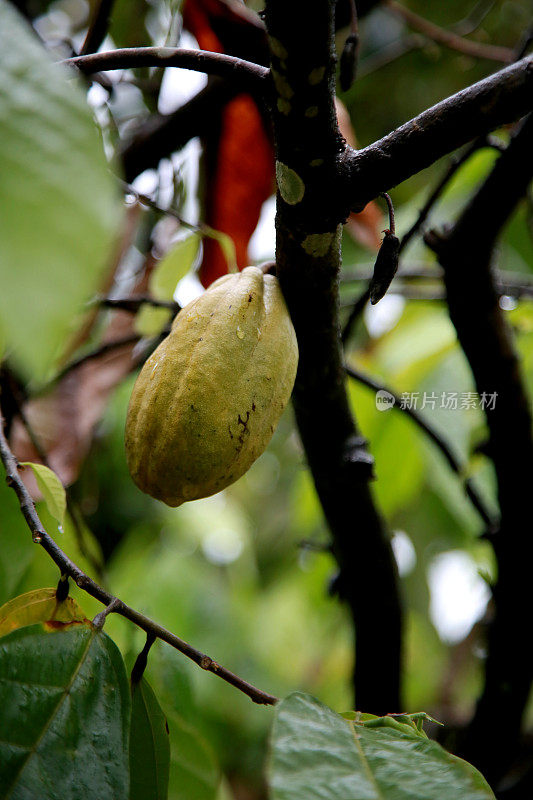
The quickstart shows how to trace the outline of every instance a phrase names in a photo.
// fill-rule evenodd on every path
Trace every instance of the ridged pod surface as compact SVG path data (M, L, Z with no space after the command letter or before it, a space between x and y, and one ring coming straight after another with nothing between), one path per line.
M186 501L210 496L237 480L265 450L291 394L299 357L296 336L277 279L254 267L247 267L241 273L224 276L211 285L208 290L179 313L168 336L145 363L134 386L127 414L125 443L128 468L139 489L174 507Z

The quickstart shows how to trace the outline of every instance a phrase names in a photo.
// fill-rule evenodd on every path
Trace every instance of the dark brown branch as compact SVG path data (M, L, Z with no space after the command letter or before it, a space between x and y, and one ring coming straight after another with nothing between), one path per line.
M464 479L467 465L460 463L443 437L425 420L423 415L408 405L402 406L400 397L391 388L347 364L345 368L348 375L363 385L377 392L384 391L394 397L395 402L393 408L408 416L427 436L438 447L452 471L456 473L460 479L466 493L477 512L491 533L496 530L497 522L476 489L471 479Z
M447 30L419 15L394 0L386 0L385 4L388 9L401 18L411 27L417 30L426 37L439 44L471 57L491 60L504 63L511 63L514 59L514 54L512 50L506 47L491 45L466 39L451 30Z
M80 55L85 55L97 51L102 43L108 31L110 16L115 0L99 0L99 3L94 4L92 11L88 29L86 36L80 51Z
M136 48L125 48L66 59L61 63L77 67L82 73L87 74L102 71L143 67L178 67L230 79L247 85L264 86L266 91L268 84L269 70L263 66L238 58L208 51L163 47L140 47Z
M78 368L89 361L93 360L111 351L135 344L140 341L141 337L137 334L131 334L118 339L109 341L102 344L65 365L54 378L54 383L58 382L70 372Z
M533 484L533 450L531 413L510 328L500 308L498 294L491 271L492 251L497 238L521 198L525 195L533 173L533 114L523 122L505 152L500 156L493 169L454 225L443 234L427 234L426 240L436 251L444 272L450 315L473 374L478 393L498 393L495 408L485 408L490 437L487 451L493 462L497 480L501 522L500 530L493 542L498 565L498 579L494 591L494 618L489 630L485 686L460 754L477 765L492 783L497 782L508 765L520 733L521 722L533 678L533 653L522 646L524 613L529 603L533 541L529 533L531 488ZM505 738L493 737L491 730L495 708L505 715Z
M501 270L494 270L493 275L497 291L500 296L509 296L516 299L533 297L533 276L513 271ZM420 267L413 265L408 268L402 267L401 271L395 278L391 287L391 292L403 293L403 283L427 281L440 284L443 277L443 272L430 266L421 265ZM372 268L356 270L344 273L342 279L342 283L361 282L368 282L372 275ZM357 298L356 303L360 302Z
M153 115L139 126L122 146L121 155L125 179L130 182L139 174L148 168L157 166L160 160L181 149L190 139L205 134L212 122L213 117L217 115L226 102L240 92L240 87L218 78L212 78L206 87L185 104L169 115Z
M150 305L154 307L167 309L175 315L181 310L181 306L176 301L170 301L158 300L148 295L139 295L123 298L101 298L96 301L100 306L119 310L123 310L132 313L137 313L140 308L144 305Z
M332 550L340 568L339 592L349 607L356 630L355 686L357 707L387 713L400 707L401 614L395 565L386 528L374 504L369 485L373 464L352 415L346 392L339 337L338 302L338 274L340 265L339 216L329 213L329 198L335 197L337 156L342 146L334 108L335 55L332 0L313 5L312 15L305 0L269 0L266 5L266 22L272 48L272 69L278 93L273 114L278 184L276 259L278 275L296 331L301 352L293 397L296 420L321 504L333 537ZM304 37L302 33L302 20L306 21Z
M378 141L359 151L346 147L340 161L341 181L339 196L346 202L345 217L350 210L360 211L372 199L429 166L437 160L475 138L488 133L497 127L514 121L530 111L533 105L533 56L529 56L442 101Z
M6 470L6 483L16 492L22 513L36 543L40 544L60 569L62 575L67 575L73 579L77 586L103 604L106 608L128 619L147 633L166 642L193 661L204 670L212 672L248 696L254 703L272 705L277 702L277 698L263 692L220 665L208 656L131 607L105 590L84 573L58 546L54 540L45 530L36 511L34 503L19 474L16 460L4 435L4 420L0 411L0 458Z

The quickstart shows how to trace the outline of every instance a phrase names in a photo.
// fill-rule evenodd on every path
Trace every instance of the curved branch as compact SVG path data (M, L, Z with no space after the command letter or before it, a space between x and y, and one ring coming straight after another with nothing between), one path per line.
M348 365L345 365L346 374L368 388L376 391L385 391L393 397L395 401L394 408L402 412L412 420L433 442L441 452L452 470L460 479L467 495L483 521L487 525L490 532L496 531L497 523L470 479L464 479L465 465L461 465L446 442L441 436L424 418L417 410L401 404L401 399L392 389L364 373Z
M504 63L511 63L514 59L513 50L507 47L492 45L466 39L462 36L455 32L441 27L412 11L394 0L386 0L385 5L392 13L401 18L412 28L419 31L426 37L439 44L468 56L496 61Z
M177 67L258 85L266 85L270 72L266 67L235 57L208 51L163 47L140 47L136 48L125 48L70 58L60 62L77 67L83 74L90 74L95 72L140 67Z
M72 578L78 587L99 601L108 609L111 605L113 611L128 619L146 632L166 642L193 661L204 670L210 671L248 696L257 704L274 705L277 701L276 697L263 692L225 668L203 653L141 613L132 608L105 590L82 571L59 547L51 536L46 532L36 511L34 503L19 474L16 460L4 435L4 419L0 411L0 458L6 470L6 482L16 492L22 513L31 532L34 542L40 544L60 569L62 575L67 575Z
M145 169L156 166L161 159L179 150L192 138L204 135L212 123L213 116L217 115L222 107L240 91L238 86L218 78L211 78L206 87L172 113L165 115L153 114L138 126L119 149L125 179L130 182Z
M345 216L350 210L359 211L371 200L427 167L440 158L477 137L488 133L497 127L515 121L533 108L533 56L528 56L440 102L376 142L359 151L346 146L339 163L342 200L346 203Z
M79 357L68 363L54 376L53 381L54 384L62 380L67 374L83 365L87 362L96 359L110 351L137 344L142 337L138 334L128 334L126 336L106 342L85 353Z

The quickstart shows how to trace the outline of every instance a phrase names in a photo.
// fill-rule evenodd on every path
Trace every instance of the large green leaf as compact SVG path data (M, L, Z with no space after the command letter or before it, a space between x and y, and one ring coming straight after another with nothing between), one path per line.
M144 678L132 688L132 712L130 738L130 800L166 800L168 791L170 752L169 732L165 716L151 687Z
M97 132L83 93L74 82L72 72L54 64L22 17L4 0L0 0L0 115L2 122L0 133L0 193L4 200L0 220L0 336L24 376L40 381L47 376L65 341L77 325L84 304L100 286L120 217L120 205Z
M12 800L74 800L91 797L101 800L127 800L129 786L128 755L128 736L130 709L129 687L121 655L112 640L89 624L74 623L66 626L56 623L51 625L37 624L17 630L0 639L0 797Z
M436 743L420 735L414 726L365 716L361 722L345 719L309 695L294 693L279 704L273 729L271 757L269 767L269 781L273 800L415 800L494 800L494 796L484 778L469 764L451 755Z
M168 721L171 740L171 756L169 794L169 800L212 800L216 797L219 780L219 772L210 748L195 728L185 721L174 711L168 714Z

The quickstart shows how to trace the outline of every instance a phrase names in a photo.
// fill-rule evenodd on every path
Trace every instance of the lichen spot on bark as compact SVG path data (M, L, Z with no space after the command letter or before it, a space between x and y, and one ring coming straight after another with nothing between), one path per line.
M288 56L288 51L280 41L276 37L269 36L269 43L271 52L281 60L285 60Z
M331 246L335 236L335 232L326 232L321 234L310 234L304 239L301 245L305 252L313 257L322 257L327 254Z
M310 85L316 85L322 81L325 75L325 71L326 71L325 67L316 67L309 73L308 80Z
M276 176L277 184L282 198L288 205L297 205L303 198L305 190L305 184L299 175L292 169L282 162L276 160Z
M280 96L286 99L291 99L294 95L294 91L290 85L285 77L279 72L272 67L271 72L274 83L278 93Z

